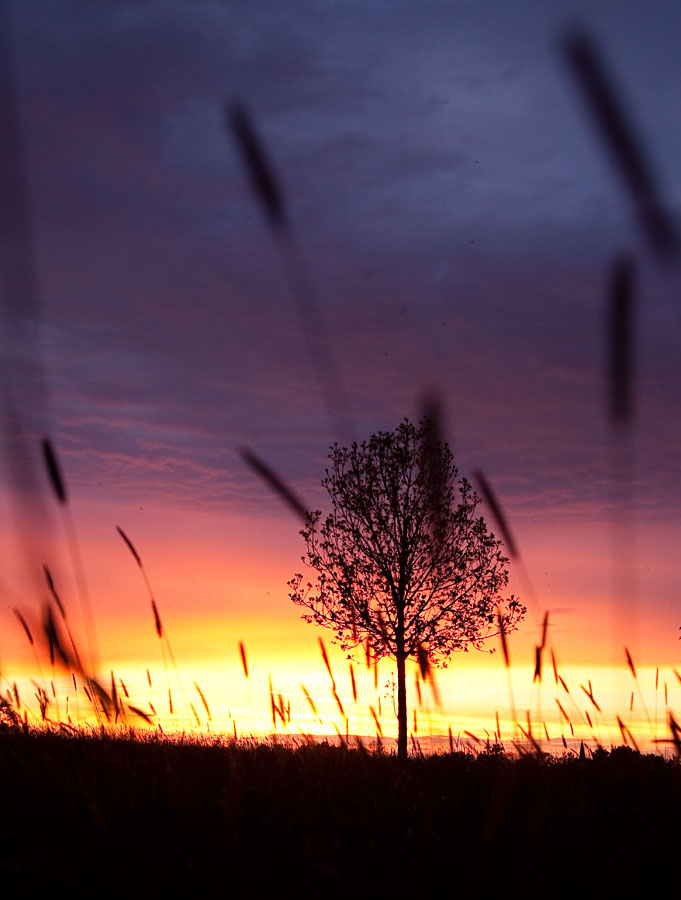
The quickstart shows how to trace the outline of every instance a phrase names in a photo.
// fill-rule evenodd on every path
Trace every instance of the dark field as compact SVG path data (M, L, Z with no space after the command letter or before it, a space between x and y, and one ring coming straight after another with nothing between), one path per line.
M472 894L562 895L569 888L611 896L642 878L648 890L664 874L674 875L678 851L681 766L622 747L584 760L459 753L399 760L395 756L322 746L240 745L196 742L27 733L7 727L0 734L3 887L24 895L42 890L89 894L112 890L137 896L209 890L219 896L260 895L267 889L298 896L409 897Z

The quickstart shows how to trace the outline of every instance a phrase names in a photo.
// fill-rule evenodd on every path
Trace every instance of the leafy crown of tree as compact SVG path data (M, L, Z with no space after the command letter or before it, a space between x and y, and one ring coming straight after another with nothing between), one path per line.
M388 655L399 660L427 657L434 665L445 665L452 651L479 648L502 627L507 632L516 628L526 609L514 596L502 601L500 594L508 585L507 559L501 552L501 542L490 533L483 518L474 516L480 499L466 479L460 478L448 445L437 440L433 424L425 418L416 426L406 419L392 432L380 432L348 448L334 444L329 455L330 465L322 482L331 500L332 510L323 520L321 510L310 514L307 526L301 531L308 550L301 560L318 573L315 586L297 573L289 583L291 600L311 611L302 618L333 630L342 649L349 651L364 642L376 658Z

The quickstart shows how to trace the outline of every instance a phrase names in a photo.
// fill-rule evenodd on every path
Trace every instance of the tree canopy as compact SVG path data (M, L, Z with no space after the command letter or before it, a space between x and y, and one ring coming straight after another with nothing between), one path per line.
M515 629L526 609L514 596L502 600L501 594L508 585L507 558L502 554L501 541L488 531L484 518L475 515L480 499L466 478L460 478L448 444L438 441L432 423L425 418L416 426L406 419L392 432L378 432L365 441L344 447L334 444L329 455L330 464L322 481L332 505L324 519L320 510L311 513L301 533L307 545L302 561L317 572L316 582L305 582L301 573L289 582L293 602L310 610L302 618L333 630L342 649L350 651L361 643L369 646L375 658L390 656L397 661L398 689L399 753L406 756L406 714L405 659L413 658L444 666L453 651L481 648L487 638Z

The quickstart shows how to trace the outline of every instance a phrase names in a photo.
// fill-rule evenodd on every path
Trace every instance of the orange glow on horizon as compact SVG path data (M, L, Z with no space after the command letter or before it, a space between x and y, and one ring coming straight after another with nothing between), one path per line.
M370 739L375 733L374 708L386 738L397 732L388 683L395 669L388 659L380 662L377 688L360 660L354 667L359 701L353 702L348 660L332 643L332 634L305 624L288 597L286 582L301 567L298 528L288 517L255 519L173 511L151 520L140 510L114 510L106 522L97 506L86 504L78 526L97 626L100 682L107 688L113 670L118 691L129 691L129 703L145 711L166 730L209 729L213 733L268 736L273 729L269 679L276 699L291 705L291 721L285 724L275 713L277 733L358 734ZM618 642L602 551L579 526L565 526L560 546L545 528L521 535L536 599L519 631L510 635L511 674L518 725L511 716L507 673L500 652L454 654L447 669L434 671L442 706L438 707L428 685L421 685L423 705L417 703L413 665L408 676L410 730L416 709L416 740L440 742L451 732L460 741L476 743L463 732L494 741L497 713L504 741L522 737L529 709L533 737L555 750L579 737L622 744L617 715L642 745L666 734L667 708L679 709L681 686L673 671L678 654L674 606L643 629L633 617L621 616L634 632L627 641L636 664L640 690L626 667L622 642ZM49 693L54 678L56 695L48 713L65 719L67 695L72 722L93 720L81 685L76 702L70 675L53 675L45 651L40 656L41 674L11 606L21 607L36 634L41 629L38 601L18 592L3 610L2 691L13 690L14 681L35 722L40 718L33 679ZM111 524L120 522L140 553L177 666L177 672L155 632L150 597L134 560ZM549 609L549 643L570 694L555 686L549 652L545 653L542 688L533 687L534 651L544 610ZM85 645L77 601L65 553L54 571L80 648ZM673 578L668 535L661 534L651 561L658 596L671 592ZM317 642L322 637L329 652L344 716L333 696ZM600 715L580 686L590 682L602 711ZM511 566L512 591L523 596L525 586ZM245 679L238 647L244 642L250 677ZM651 587L642 579L640 609ZM556 697L572 721L572 730L557 704ZM316 704L314 715L302 686ZM651 687L659 665L658 691ZM196 685L211 711L211 722ZM170 715L168 689L174 706Z
M508 746L515 739L527 744L530 732L542 748L561 753L565 744L574 749L582 738L590 745L617 745L627 741L618 724L618 716L641 750L655 750L654 740L667 737L667 715L681 706L681 683L672 668L637 667L635 681L624 661L620 667L560 665L556 685L550 661L544 668L542 683L532 683L533 667L518 662L511 667L512 700L517 718L513 721L507 673L500 655L489 657L458 657L448 670L435 670L436 696L430 684L419 684L420 703L415 685L417 666L409 665L407 678L410 730L424 749L447 750L450 728L458 748L497 741L497 717L502 740ZM221 660L178 660L177 672L167 658L146 666L139 660L119 660L112 670L119 696L128 691L127 703L149 714L153 722L167 732L183 731L262 738L272 735L361 736L365 743L374 739L376 728L371 708L378 714L385 740L395 739L397 726L389 685L396 672L391 660L380 660L377 673L353 662L358 701L354 702L349 662L338 649L326 644L339 699L333 697L330 680L320 655L315 634L300 643L301 654L270 659L245 645L250 677L244 675L237 641L232 640ZM70 675L55 675L43 664L41 681L50 695L52 678L56 691L48 716L77 724L93 723L95 719L80 682L77 701ZM29 665L17 668L14 678L31 721L39 721L33 670ZM277 713L273 725L270 683L276 706L290 707L291 719L285 723ZM143 722L131 714L128 723L143 728ZM99 681L109 691L111 671ZM174 707L170 714L169 690Z

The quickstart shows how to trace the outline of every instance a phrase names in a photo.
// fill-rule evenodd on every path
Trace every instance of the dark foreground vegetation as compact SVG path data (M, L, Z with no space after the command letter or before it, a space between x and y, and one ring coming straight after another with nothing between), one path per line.
M472 891L479 896L503 893L560 896L568 887L611 895L641 876L649 889L662 874L673 874L677 857L681 803L681 765L621 748L583 760L459 753L399 760L394 756L316 745L287 748L266 743L252 746L144 738L24 733L20 728L0 730L0 759L4 776L0 784L2 885L23 895L44 889L93 894L105 889L137 896L204 890L224 897L275 889L280 896L421 897Z

